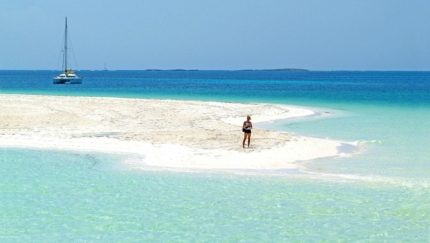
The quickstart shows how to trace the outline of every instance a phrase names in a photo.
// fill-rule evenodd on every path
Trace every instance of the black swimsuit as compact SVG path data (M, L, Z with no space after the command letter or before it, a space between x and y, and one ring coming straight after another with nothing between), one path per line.
M244 133L251 133L251 129L244 128L243 132L244 130ZM251 123L247 121L245 121L245 126L247 126L251 125Z

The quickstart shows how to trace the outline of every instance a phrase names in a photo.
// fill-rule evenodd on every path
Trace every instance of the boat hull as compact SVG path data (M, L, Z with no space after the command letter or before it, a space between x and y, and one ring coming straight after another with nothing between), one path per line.
M53 80L53 84L82 84L82 78L73 78L55 77Z

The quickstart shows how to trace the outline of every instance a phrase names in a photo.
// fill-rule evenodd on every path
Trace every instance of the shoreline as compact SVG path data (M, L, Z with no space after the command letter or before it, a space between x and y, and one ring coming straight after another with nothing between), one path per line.
M343 143L336 141L260 129L256 123L312 115L313 111L291 106L268 104L167 100L96 97L0 94L0 147L13 147L81 151L89 151L105 153L119 153L139 155L143 159L123 162L137 168L152 167L164 168L219 169L262 169L266 170L287 169L296 169L300 167L294 162L340 156ZM247 114L251 115L254 126L250 148L242 148L243 134L241 130L242 123Z

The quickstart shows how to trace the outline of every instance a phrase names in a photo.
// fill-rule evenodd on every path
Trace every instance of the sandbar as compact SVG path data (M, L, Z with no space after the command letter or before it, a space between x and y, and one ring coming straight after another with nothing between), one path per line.
M269 131L258 128L258 123L276 120L312 115L313 111L304 108L272 104L263 104L146 99L33 95L0 94L0 146L30 148L131 154L140 155L140 159L127 160L123 162L139 168L151 167L164 168L227 169L298 169L297 162L327 157L338 156L342 142L325 139L308 137L283 132ZM242 148L243 135L241 127L246 115L251 115L254 126L250 148Z

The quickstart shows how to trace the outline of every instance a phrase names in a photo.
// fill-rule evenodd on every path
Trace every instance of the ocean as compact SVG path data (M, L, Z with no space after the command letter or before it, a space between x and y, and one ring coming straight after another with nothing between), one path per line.
M245 71L80 71L84 78L82 85L52 85L52 78L58 72L50 71L0 71L0 93L166 99L284 104L311 108L324 115L271 122L253 125L261 128L355 143L357 147L352 155L298 162L304 175L292 176L281 172L235 173L227 172L135 171L119 164L123 155L83 153L12 148L0 148L0 242L7 242L296 242L430 242L430 101L430 72L364 72L342 71L323 72Z

